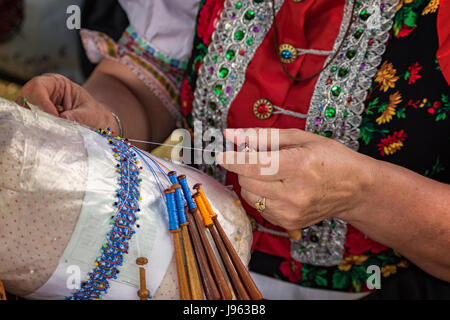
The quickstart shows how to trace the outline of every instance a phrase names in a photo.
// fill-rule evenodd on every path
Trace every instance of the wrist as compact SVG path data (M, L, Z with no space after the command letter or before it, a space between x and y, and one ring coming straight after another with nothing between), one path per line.
M352 208L343 212L338 218L339 218L351 224L355 222L363 220L371 216L369 211L373 211L374 206L378 206L377 193L380 189L378 185L380 180L380 175L383 175L384 168L381 161L371 158L367 156L361 155L361 165L359 166L360 170L351 172L355 179L355 190L357 190L353 196L354 198Z

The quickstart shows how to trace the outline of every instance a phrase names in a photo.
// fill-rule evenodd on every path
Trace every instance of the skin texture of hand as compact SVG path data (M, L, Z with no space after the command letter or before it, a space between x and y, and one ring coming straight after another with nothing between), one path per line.
M351 224L372 239L394 249L427 272L446 281L450 281L450 256L445 254L450 246L450 186L422 176L405 168L386 162L376 160L351 150L339 143L323 137L297 129L279 130L279 151L272 151L270 155L279 157L279 169L274 175L261 175L261 169L268 165L249 164L250 152L245 153L246 164L226 163L222 160L237 159L239 152L228 151L217 155L218 163L228 170L237 173L242 190L242 196L252 207L262 197L266 197L266 208L262 214L265 219L288 230L292 230L308 226L330 217L339 218ZM226 138L235 143L241 133L236 135L236 130L226 129L225 134ZM259 145L255 149L259 159ZM269 138L269 145L265 150L271 150Z
M359 207L370 182L371 159L349 149L337 142L314 134L294 129L279 130L279 151L270 152L272 157L278 157L279 169L272 175L261 175L261 169L264 165L257 164L251 165L229 164L221 164L225 168L238 174L239 182L242 188L241 195L251 206L255 207L255 203L262 197L266 197L266 208L263 213L263 217L270 222L290 230L300 229L319 222L330 217L338 217L344 213ZM274 150L274 146L269 145L267 150ZM230 138L228 134L228 129L225 137Z
M44 111L56 116L83 124L93 129L104 128L109 128L118 133L118 125L111 113L105 106L92 97L87 90L61 75L55 74L46 74L35 77L25 84L21 91L21 99L25 98L31 103L42 108Z

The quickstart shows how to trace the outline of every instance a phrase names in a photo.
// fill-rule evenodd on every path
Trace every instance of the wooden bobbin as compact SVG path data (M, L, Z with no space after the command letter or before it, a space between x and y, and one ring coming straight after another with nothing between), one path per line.
M191 242L188 229L189 222L181 224L181 232L185 254L188 275L192 300L203 300L204 298L201 282L199 276L194 254L193 248Z
M180 232L180 228L176 230L170 230L171 234L172 233L174 245L175 255L177 271L179 285L180 297L181 300L190 300L191 298L189 289L189 285L187 279L185 267L183 260L183 255L179 236Z
M199 232L200 237L208 259L209 265L215 278L222 300L231 300L232 296L231 291L228 285L224 275L219 265L215 255L210 244L205 231L205 225L202 218L201 214L198 209L195 209L190 212L192 213ZM193 197L198 207L197 199L200 195L196 193Z
M148 262L148 259L144 257L137 258L136 263L136 264L140 266L139 268L140 278L140 288L138 292L137 293L141 301L142 300L147 300L150 295L150 291L147 289L146 284L146 271L144 267Z
M219 221L218 222L217 214L213 212L212 208L204 193L201 188L201 184L196 184L194 187L202 197L203 202L205 202L205 206L208 210L215 227L217 230L229 256L237 272L249 295L252 300L262 300L263 298L261 293L254 282L239 256L235 250L231 242L224 231Z
M4 286L2 282L0 280L0 300L7 300L6 298L6 294Z
M180 228L176 229L172 229L168 230L172 233L174 248L174 252L176 264L178 280L180 295L180 300L190 300L191 298L189 289L189 285L187 280L186 271L183 259L183 254L181 246L180 237L180 233L181 229ZM167 189L163 192L167 195L175 192L175 189ZM178 226L178 222L172 227Z
M210 233L212 237L219 252L219 254L224 265L231 283L236 293L237 299L242 300L250 300L250 299L239 277L230 260L226 250L219 236L214 228L214 224L212 220L200 193L199 192L200 196L195 199L201 213L204 218L204 222ZM212 223L207 223L210 221Z
M208 265L208 260L198 232L194 218L192 213L186 210L187 214L188 226L196 258L201 276L201 278L205 295L208 300L220 300L221 296L217 286L214 280L210 269Z

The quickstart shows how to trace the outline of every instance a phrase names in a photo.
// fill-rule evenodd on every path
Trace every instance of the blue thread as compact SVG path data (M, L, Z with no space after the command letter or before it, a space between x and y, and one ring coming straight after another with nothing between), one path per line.
M168 211L169 221L169 230L175 230L179 229L179 224L176 210L175 193L173 192L166 194L166 203Z
M185 177L181 179L179 177L178 180L180 185L181 185L184 195L185 198L188 205L189 210L193 210L197 208L193 200L190 192L189 187L187 183L187 179Z
M187 222L187 219L185 213L185 203L184 198L182 194L181 188L175 188L175 193L176 207L178 215L178 219L180 224L183 224Z
M172 184L176 184L178 183L176 173L177 172L173 171L169 174L168 175L168 176Z
M118 269L123 263L123 254L128 253L128 244L130 240L135 232L133 229L136 221L136 212L140 211L138 203L140 196L138 188L137 190L139 169L136 165L135 154L131 154L131 148L123 140L112 139L103 131L98 132L105 138L109 138L109 142L112 146L119 164L118 169L120 173L119 182L120 187L117 192L118 199L116 203L117 212L113 219L114 223L112 229L106 236L107 240L100 251L101 255L96 260L95 268L89 274L89 278L81 284L81 289L75 291L70 297L66 297L66 300L83 300L100 299L103 295L107 293L110 287L109 280L117 278Z

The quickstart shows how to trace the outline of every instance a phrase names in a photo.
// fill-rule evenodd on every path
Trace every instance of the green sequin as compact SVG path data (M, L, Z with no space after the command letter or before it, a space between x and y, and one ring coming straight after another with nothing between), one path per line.
M329 118L334 118L336 115L336 109L332 107L328 107L325 112L325 116Z
M229 60L233 60L235 57L235 51L233 50L228 50L226 54L226 58Z
M346 54L346 57L349 59L353 59L356 54L356 50L352 49L350 50L348 50Z
M362 10L360 13L360 18L364 21L365 21L370 17L370 13L366 10Z
M209 108L214 111L217 109L217 104L214 102L210 102L209 104Z
M345 77L348 73L348 68L343 67L339 69L338 76L342 78L343 77Z
M364 29L359 29L354 33L354 37L357 39L359 39L362 35L364 31L362 30Z
M330 138L331 138L333 134L332 131L325 131L325 133L324 131L322 135L325 137Z
M222 92L222 85L216 85L214 89L214 90L216 94L216 95L220 95Z
M226 104L227 100L227 98L226 97L222 97L218 99L223 103L221 104Z
M245 12L244 18L247 20L249 20L249 21L254 19L255 17L255 12L253 10L249 10Z
M242 8L242 2L240 1L238 1L235 6L235 8L239 10L240 9Z
M235 33L235 39L239 41L243 40L245 36L245 32L241 30L237 30Z
M330 70L332 72L336 72L337 71L337 67L333 66Z
M253 39L252 38L248 38L246 41L246 42L248 45L252 45L253 43Z
M336 97L340 95L341 91L341 88L337 86L333 86L331 89L332 95Z
M226 78L228 76L229 70L226 68L221 68L219 72L219 76L222 78Z

